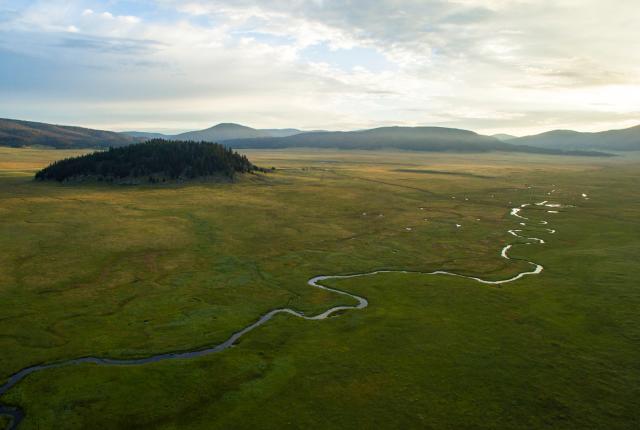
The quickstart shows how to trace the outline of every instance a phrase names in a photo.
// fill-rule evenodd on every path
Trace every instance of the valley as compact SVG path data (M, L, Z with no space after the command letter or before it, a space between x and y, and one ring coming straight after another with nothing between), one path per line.
M26 415L19 428L176 428L289 428L325 426L356 428L376 426L459 428L482 422L484 428L628 428L638 419L636 315L640 297L630 270L640 247L637 231L640 208L632 196L638 184L638 161L632 158L602 159L495 153L483 154L285 150L244 150L256 165L277 167L270 175L246 175L230 184L202 183L135 186L41 183L32 181L34 170L45 166L57 151L5 149L0 180L2 246L0 288L3 317L0 321L0 367L4 379L26 367L87 357L140 361L154 355L198 351L221 343L275 309L290 309L303 319L285 312L236 339L233 347L216 354L130 365L103 366L91 361L29 374L0 397L2 404L19 406ZM529 260L541 266L537 276L517 276L533 270ZM428 276L443 271L465 276ZM317 315L331 316L321 321L304 321ZM309 288L308 281L330 288Z

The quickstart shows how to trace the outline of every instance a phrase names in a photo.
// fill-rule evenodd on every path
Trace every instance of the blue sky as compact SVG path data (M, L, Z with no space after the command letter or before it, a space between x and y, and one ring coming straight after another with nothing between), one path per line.
M526 134L557 128L592 130L626 127L640 123L640 50L634 48L639 39L640 4L635 0L617 0L614 7L599 0L381 0L355 1L305 0L216 0L68 1L0 0L0 116L108 129L174 132L207 127L219 122L237 122L256 127L294 127L310 129L353 129L389 125L437 125L471 129L485 133L504 132Z

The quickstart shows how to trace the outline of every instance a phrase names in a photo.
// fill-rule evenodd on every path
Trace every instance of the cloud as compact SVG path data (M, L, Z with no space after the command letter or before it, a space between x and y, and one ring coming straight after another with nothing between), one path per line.
M54 46L62 48L85 51L95 51L99 53L114 53L122 56L132 54L138 55L143 54L150 54L151 51L161 49L163 44L154 40L132 39L97 37L88 37L76 36L72 37L61 38Z
M41 96L37 111L60 116L58 105L62 99L68 104L66 122L129 128L141 123L173 124L177 128L205 127L216 121L236 121L264 127L359 128L392 122L408 125L441 124L484 131L522 131L563 122L584 128L596 123L614 126L640 116L640 51L628 48L637 37L634 19L638 12L637 1L619 0L614 8L597 0L375 0L363 2L284 0L196 0L192 1L162 0L135 3L112 1L105 10L88 0L25 1L25 6L10 10L0 4L0 46L8 51L50 63L76 80L77 91L53 78L48 88L46 71L37 76L38 93L29 92L29 101L0 106L0 115L11 115L11 108L27 113L34 97ZM14 59L3 64L7 71L21 63ZM3 85L0 96L8 94L11 85ZM118 122L107 112L118 108ZM15 87L27 92L28 84L23 82ZM601 122L584 112L596 112Z

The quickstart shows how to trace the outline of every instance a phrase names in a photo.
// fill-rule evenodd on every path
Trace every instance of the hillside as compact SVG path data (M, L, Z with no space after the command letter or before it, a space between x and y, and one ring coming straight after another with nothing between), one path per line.
M640 125L631 128L619 130L612 130L600 132L589 133L566 130L556 130L535 135L518 138L509 141L509 143L520 145L525 145L546 148L554 148L566 150L586 150L631 151L640 150Z
M107 181L109 182L132 178L144 178L150 182L180 179L191 179L199 177L221 175L231 178L237 173L253 172L260 169L255 166L243 155L238 154L230 149L215 143L177 142L157 139L143 143L116 148L111 148L107 151L96 152L78 157L57 161L36 173L35 178L39 180L50 180L63 181L71 179L87 178Z
M229 141L229 145L235 148L275 148L300 147L358 149L388 149L441 150L475 150L479 148L494 149L503 145L500 141L486 136L482 136L470 131L435 127L385 127L376 129L346 132L312 132L281 138L241 139Z
M234 148L328 148L373 150L380 149L391 149L448 152L478 152L499 151L567 155L609 155L599 151L613 151L640 150L640 126L624 130L617 130L595 133L583 133L559 130L532 136L518 138L507 135L484 136L467 130L438 127L387 127L347 132L331 132L323 131L303 132L297 129L256 129L233 123L222 123L204 130L188 132L172 136L157 133L132 131L119 133L85 128L6 119L0 119L0 146L22 147L27 146L40 146L61 149L95 148L102 149L127 145L150 139L164 139L182 141L222 142Z
M292 136L294 135L304 133L301 130L292 128L288 128L284 129L261 129L260 131L266 132L269 136L274 137L285 137Z
M173 139L187 141L199 141L220 142L232 139L259 138L260 137L270 137L271 135L265 131L263 131L237 124L229 123L222 123L204 130L188 132L173 136Z
M103 148L127 145L138 141L133 137L118 133L72 126L62 126L36 122L7 119L0 119L0 146L20 147L33 146L40 146L61 149L96 148Z
M517 136L512 135L508 134L500 133L499 134L495 134L490 136L502 141L508 141L517 138Z
M181 140L182 141L200 141L223 142L227 140L264 137L286 137L301 133L302 131L294 128L278 129L256 129L238 124L230 123L221 123L207 129L187 132L176 135L167 135L159 133L130 131L122 132L122 134L138 138L145 138L150 139L155 138Z
M170 139L172 135L161 134L163 133L147 132L129 131L125 131L123 132L119 132L119 134L122 134L136 138L145 139Z
M517 146L506 143L492 137L480 135L471 131L456 129L436 127L384 127L368 130L345 132L318 132L304 133L282 138L259 138L230 140L225 143L236 149L263 148L328 148L369 150L384 149L393 149L440 152L483 152L496 151L519 152L566 155L607 155L602 153L583 151L566 151L525 146Z

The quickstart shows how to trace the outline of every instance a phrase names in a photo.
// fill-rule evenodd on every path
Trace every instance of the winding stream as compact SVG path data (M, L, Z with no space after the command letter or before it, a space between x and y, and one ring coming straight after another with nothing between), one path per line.
M533 266L532 270L523 272L506 279L493 281L446 271L423 272L399 270L382 270L346 275L327 275L313 277L306 282L309 286L349 297L355 300L358 304L336 306L314 316L309 316L289 308L279 308L271 310L263 315L256 321L230 336L226 341L208 348L182 352L170 352L137 359L118 359L94 357L84 357L46 364L36 365L24 368L10 376L5 384L0 387L0 397L30 374L48 369L88 363L92 364L116 366L139 365L167 360L194 358L223 351L233 346L237 340L247 333L264 324L279 314L287 314L308 320L323 320L340 311L362 309L368 306L368 299L341 290L325 286L320 283L327 280L336 280L371 276L388 273L395 273L454 276L473 280L484 284L497 285L512 282L527 276L540 274L543 270L542 265L526 260L521 260ZM18 407L0 404L0 415L5 415L11 418L8 430L16 430L24 416L24 412ZM533 237L525 237L517 234L523 230L511 230L508 233L519 238L544 244L544 240ZM521 210L531 204L524 204L519 207L512 208L510 215L525 220L529 219L520 215ZM501 250L500 257L511 260L508 253L514 244L508 244ZM547 201L535 204L539 206L545 205ZM545 220L541 223L547 224Z

